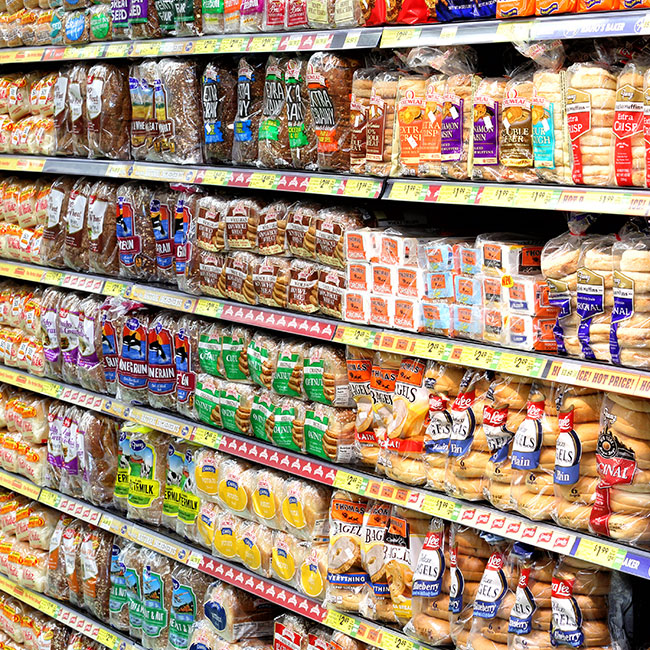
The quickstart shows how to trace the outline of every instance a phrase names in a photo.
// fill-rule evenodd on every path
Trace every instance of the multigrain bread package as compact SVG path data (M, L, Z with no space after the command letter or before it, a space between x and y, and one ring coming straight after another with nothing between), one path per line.
M287 167L291 165L291 157L286 100L286 84L285 79L288 57L278 57L271 54L266 63L262 109L262 113L259 126L258 162L261 167L276 168Z
M451 74L447 79L443 99L443 110L441 128L441 157L442 165L441 170L444 177L460 180L471 177L472 168L473 138L473 111L472 100L475 87L478 81L477 77L473 73Z
M129 69L129 86L131 105L131 117L129 130L131 153L135 160L160 160L160 157L156 157L153 147L156 131L156 121L154 97L154 85L157 74L157 60L148 60L143 62L131 65Z
M314 170L317 166L317 142L310 105L306 74L308 61L304 58L295 57L288 60L285 71L286 106L288 133L291 156L291 166L300 169Z
M647 68L631 61L623 69L618 76L617 81L615 111L615 115L612 129L614 141L612 146L615 185L620 186L634 186L643 187L645 183L646 170L644 133L644 76Z
M395 116L391 157L390 175L413 176L418 174L420 158L422 130L425 107L425 92L426 80L424 76L418 75L402 75L399 80L395 105Z
M612 129L614 125L617 83L616 74L603 65L595 63L576 63L568 68L566 82L566 116L571 144L571 175L573 183L580 185L609 185L612 181Z
M558 435L557 439L554 475L555 507L553 517L560 525L580 530L588 530L592 507L596 497L596 487L599 483L596 453L600 427L600 417L603 394L593 389L581 388L559 384L555 399L558 417Z
M474 161L473 174L474 179L505 181L503 167L499 161L499 154L500 132L502 128L502 121L503 101L507 80L502 77L480 79L473 100L473 157Z
M378 176L387 176L390 170L390 164L392 153L395 118L395 110L399 76L397 71L374 72L368 105L365 129L366 134L365 153L365 173ZM353 129L351 140L351 149L350 156L352 172L352 161L357 155L353 147L356 143L357 137ZM360 87L363 80L358 78L359 70L354 73L353 84L353 93L355 85ZM360 105L361 112L357 111L358 117L362 123L361 130L363 130L363 105Z
M210 61L205 68L202 75L201 92L203 113L204 147L204 153L206 161L212 163L227 163L231 161L233 141L234 124L237 108L237 74L232 65L223 65L220 60Z
M237 73L237 109L234 124L234 138L232 152L232 164L257 165L258 156L259 129L262 113L265 82L265 62L261 59L251 56L239 58Z
M348 172L350 164L350 141L351 137L350 116L350 96L354 71L360 66L359 60L340 57L328 52L316 52L309 60L306 76L309 92L311 114L314 128L317 139L318 167L320 171L331 171Z

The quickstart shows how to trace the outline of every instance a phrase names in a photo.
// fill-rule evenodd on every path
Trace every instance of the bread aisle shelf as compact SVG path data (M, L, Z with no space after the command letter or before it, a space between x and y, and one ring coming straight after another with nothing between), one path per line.
M387 351L466 366L486 369L535 378L545 379L650 399L650 373L642 370L611 366L607 364L533 353L524 353L499 347L459 340L449 340L428 335L378 329L355 324L346 324L326 318L237 303L208 297L198 297L172 290L134 284L128 281L42 267L30 264L0 259L0 276L105 295L129 297L148 305L264 328L323 341L331 341L378 351Z
M20 586L5 576L0 576L0 590L31 606L68 627L80 632L104 646L113 650L142 650L142 647L136 644L78 611L44 595L33 591L25 587Z
M289 452L254 439L227 433L164 413L134 406L81 389L50 380L37 378L22 371L0 366L0 381L139 424L210 447L225 453L367 497L415 510L545 549L586 560L650 580L650 552L630 548L546 523L537 523L517 515L496 510L488 505L470 503L423 489L402 485L348 468L341 468L315 458ZM91 523L118 520L102 510L48 489L40 488L24 478L0 470L0 485ZM112 523L112 531L123 536L130 530L145 530L140 526L122 520L120 525ZM185 561L178 555L187 552L187 547L175 545L173 558ZM177 543L159 534L156 543L162 545Z

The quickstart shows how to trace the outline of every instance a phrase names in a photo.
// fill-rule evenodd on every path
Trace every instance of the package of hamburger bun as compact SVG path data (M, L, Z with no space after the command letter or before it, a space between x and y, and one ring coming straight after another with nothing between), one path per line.
M650 324L650 281L650 237L640 233L629 233L614 242L612 249L613 257L613 305L610 335L611 362L622 365L650 369L650 347L647 335L647 328Z
M550 519L555 506L555 497L553 480L556 442L558 435L558 424L554 400L555 386L549 382L536 379L531 386L526 405L526 417L517 429L513 440L511 460L512 471L511 494L514 508L520 513L534 520Z
M453 496L470 500L482 500L485 471L490 454L486 436L483 430L483 412L489 386L494 377L494 372L487 370L468 369L462 379L459 392L449 410L452 422L445 478L445 488L447 493Z
M564 646L579 648L587 648L591 647L606 648L612 644L608 621L609 609L608 597L611 589L611 570L568 556L563 555L553 572L552 580L550 641L553 647Z
M490 456L486 466L483 488L484 497L494 506L503 510L512 510L511 489L512 470L511 465L512 442L516 431L526 417L526 405L532 379L503 374L496 377L490 386L485 400L483 412L483 430L487 440Z
M330 536L328 554L328 567L326 591L324 606L333 607L340 611L349 612L359 612L361 602L365 594L368 577L361 564L361 553L363 518L367 507L367 501L358 496L338 489L332 495L330 506Z
M405 632L432 646L451 644L449 603L450 599L449 554L449 531L441 519L434 517L431 521L413 577L412 602L412 618L405 628Z
M392 505L381 501L370 501L364 514L361 538L361 564L369 579L366 589L366 594L360 608L360 613L368 619L394 623L396 620L387 580L385 562L386 548L385 539L388 529Z
M371 371L370 392L373 404L373 430L377 447L377 459L375 471L382 476L385 472L381 460L379 449L386 439L388 427L392 419L393 407L393 401L395 386L401 363L402 355L378 351L374 357ZM369 440L367 445L374 446L373 442Z
M610 235L596 235L583 238L578 261L576 299L576 311L579 319L578 330L578 338L581 350L580 356L584 359L610 361L610 330L613 301L613 246L617 238L615 234Z
M581 247L587 230L594 221L594 216L587 214L571 213L567 218L569 230L546 243L541 253L541 271L549 287L549 303L559 309L554 330L558 353L578 356L580 349L577 333L578 327L578 316L576 310L577 273Z
M650 541L650 495L649 478L650 462L645 460L650 453L650 406L647 400L634 398L613 393L607 393L603 402L600 421L600 430L596 452L596 460L600 482L596 489L596 497L591 512L589 528L592 532L629 543L646 544Z
M588 530L592 507L596 498L596 488L599 483L596 453L600 427L600 419L603 397L603 392L589 388L582 388L561 384L557 389L555 400L558 420L558 435L556 444L554 478L554 487L556 502L553 519L562 526L580 530Z
M395 616L399 625L403 627L412 619L412 595L414 574L429 526L430 515L393 505L385 538L385 569L389 592Z
M459 393L461 384L465 370L455 365L436 363L428 367L425 374L425 386L430 390L429 401L429 409L424 436L424 465L427 478L427 486L441 492L445 490L445 474L449 449L449 442L453 424L450 412L451 407Z
M387 477L411 485L424 485L426 481L426 473L423 460L424 438L429 410L429 399L430 391L425 384L425 374L429 365L426 361L411 357L402 357L395 385L392 414L387 426L385 437L382 441L378 463L383 467Z
M363 348L347 346L346 351L346 359L349 391L356 407L355 434L355 461L363 466L375 469L379 450L373 427L374 416L373 407L373 401L371 393L371 381L374 352Z
M532 648L545 648L549 646L549 633L552 615L551 605L552 593L552 579L556 561L554 557L547 552L529 547L517 542L513 548L513 555L515 560L518 578L516 589L509 599L511 606L505 607L503 612L499 612L499 616L507 616L508 634L507 640L509 650L528 650Z

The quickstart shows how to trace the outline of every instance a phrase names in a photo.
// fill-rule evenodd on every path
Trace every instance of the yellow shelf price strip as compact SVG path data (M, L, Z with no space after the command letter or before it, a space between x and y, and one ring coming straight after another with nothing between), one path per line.
M369 349L373 349L373 347L377 333L370 330L346 326L337 326L337 331L335 337L336 341L346 345L350 345Z
M198 299L196 306L195 312L197 315L215 318L219 318L223 310L223 304L219 302L206 299Z
M498 371L525 376L538 376L543 361L532 356L512 354L513 353L501 352L498 364Z
M424 339L420 339L416 341L414 352L413 354L418 357L426 358L441 361L447 360L453 347L453 344L434 341L429 341Z
M310 177L308 180L306 192L308 193L321 194L332 194L336 193L340 182L339 179L318 177Z
M412 28L388 29L384 29L381 38L381 47L401 47L418 39L422 30L420 27L410 27Z
M400 637L390 632L384 631L382 635L380 643L382 648L385 650L417 650L422 647L412 640Z
M477 188L463 185L445 185L440 188L438 196L438 202L442 203L459 204L473 204L477 192Z
M350 179L346 179L343 194L346 196L350 196L366 198L373 198L378 195L379 190L381 186L381 182L372 180Z
M43 273L41 278L41 282L45 284L56 286L60 286L63 282L65 275L63 272L55 271L50 270Z
M96 639L98 643L112 649L117 647L118 643L118 637L114 634L103 628L99 628L98 633Z
M515 198L514 207L518 208L539 209L553 209L560 195L560 190L541 188L517 188L517 193Z
M249 183L249 188L268 190L272 190L276 188L280 177L278 174L270 173L262 173L256 172L251 175Z
M402 182L397 181L391 185L390 194L390 199L415 202L423 201L427 194L428 190L428 186L423 184Z
M55 508L57 508L61 500L61 496L57 493L47 489L43 489L40 494L38 500L45 505Z
M214 449L218 449L221 444L223 437L221 433L211 430L198 427L194 430L193 441L199 444L201 444Z
M627 552L623 549L618 548L602 542L582 538L575 553L577 558L607 567L612 569L619 570L624 562Z
M517 188L494 186L485 186L482 191L479 198L479 203L482 205L486 205L504 207L511 207L514 203L517 192Z
M461 506L447 499L428 494L424 496L422 508L423 512L435 516L448 520L453 521L457 520L461 511Z
M491 350L486 350L479 348L475 348L467 347L462 350L459 362L462 365L466 365L481 368L491 368L494 361L495 352Z
M338 469L333 483L334 487L346 490L355 494L364 495L368 484L368 479L365 478L359 475L349 473Z
M333 610L328 610L327 614L323 623L329 627L330 627L340 631L352 637L354 637L359 627L359 621L349 616Z

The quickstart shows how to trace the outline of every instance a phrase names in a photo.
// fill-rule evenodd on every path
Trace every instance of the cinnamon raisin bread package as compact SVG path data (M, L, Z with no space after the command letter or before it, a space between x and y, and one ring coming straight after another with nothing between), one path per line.
M262 59L252 56L246 56L239 59L237 71L237 110L234 123L234 136L232 152L232 164L256 165L258 158L259 129L262 113L265 82L265 64Z
M287 124L292 166L298 169L314 170L317 166L317 142L310 105L309 95L306 75L308 60L299 56L289 59L286 65L285 74Z
M311 114L318 143L318 166L321 171L348 171L350 164L350 141L351 137L350 118L350 97L353 74L360 65L359 60L340 57L328 52L317 52L310 58L307 69L307 82L309 91Z
M389 172L393 145L393 131L395 122L396 100L398 88L399 73L395 71L386 71L374 74L368 105L366 130L365 157L365 173L378 176L387 176ZM353 76L353 86L360 85L361 80L357 79L358 69ZM355 144L355 132L353 129L350 143ZM351 163L356 154L351 148L350 157Z
M452 74L448 77L443 98L443 107L441 141L442 176L459 180L471 177L472 168L473 138L472 103L474 91L478 79L473 73Z
M262 109L259 131L258 157L260 167L277 168L287 167L291 165L291 157L288 126L286 100L286 84L285 79L288 57L281 57L270 55L266 63Z
M432 75L426 80L425 91L424 117L422 123L420 154L418 169L418 175L437 177L441 176L441 134L444 90L446 85L446 75Z
M204 154L207 162L216 163L229 163L232 156L234 125L237 109L237 72L233 65L220 59L209 62L202 74L201 92L203 113L204 147Z
M88 145L90 157L106 158L118 160L125 160L130 158L129 141L129 133L125 126L131 118L131 106L128 75L125 68L107 63L97 63L89 68L86 93Z
M566 115L571 143L571 176L574 183L580 185L609 185L612 180L612 171L611 167L613 135L612 130L614 124L617 81L615 73L604 65L596 63L577 63L567 68Z
M477 86L473 101L473 156L474 164L472 177L476 179L500 181L505 180L502 166L499 161L499 153L500 131L502 127L502 117L504 92L508 81L503 77L481 79Z

